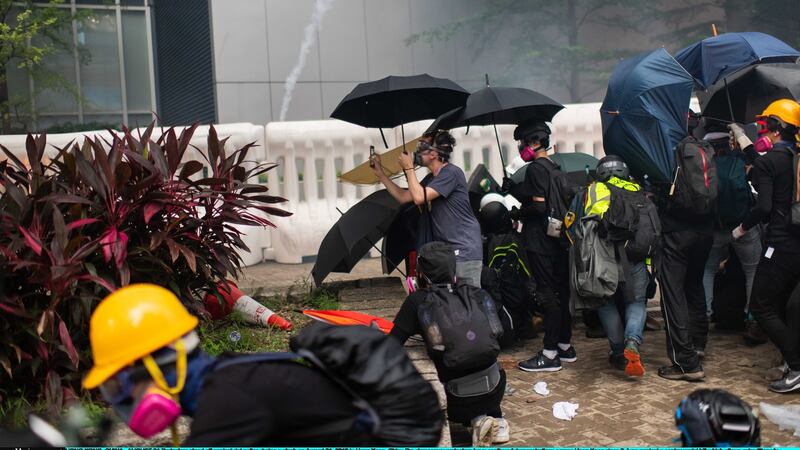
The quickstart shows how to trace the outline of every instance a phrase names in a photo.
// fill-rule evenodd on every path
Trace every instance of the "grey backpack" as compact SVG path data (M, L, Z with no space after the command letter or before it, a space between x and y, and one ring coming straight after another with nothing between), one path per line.
M584 299L603 299L612 295L616 292L619 282L619 271L615 256L615 249L613 243L601 237L599 231L601 220L596 214L582 217L571 229L573 244L570 250L570 277L571 287L578 296Z

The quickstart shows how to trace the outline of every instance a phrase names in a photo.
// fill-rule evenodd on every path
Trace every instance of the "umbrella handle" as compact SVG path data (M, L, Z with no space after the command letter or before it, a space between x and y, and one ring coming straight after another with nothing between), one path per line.
M504 178L507 178L508 176L506 169L506 164L503 155L503 153L499 138L499 135L495 124L493 118L493 113L492 115L492 120L497 144L504 176Z

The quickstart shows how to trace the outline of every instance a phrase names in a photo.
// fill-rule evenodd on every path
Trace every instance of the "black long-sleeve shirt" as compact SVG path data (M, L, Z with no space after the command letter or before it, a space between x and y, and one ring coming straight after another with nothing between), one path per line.
M748 215L744 220L742 226L747 230L763 222L768 222L768 227L765 236L765 241L768 245L792 251L800 251L800 236L791 233L788 228L790 210L793 192L793 175L792 171L794 154L793 143L780 141L774 144L772 149L766 154L755 161L750 174L751 182L758 193L758 199Z

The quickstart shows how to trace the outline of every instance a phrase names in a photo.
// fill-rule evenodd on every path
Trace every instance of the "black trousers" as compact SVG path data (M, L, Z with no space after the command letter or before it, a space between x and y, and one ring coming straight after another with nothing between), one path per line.
M800 279L800 266L797 253L775 248L769 258L766 255L771 247L765 245L756 273L752 292L751 311L765 333L781 351L782 355L792 370L800 370L800 331L798 327L800 320L800 293L795 289Z
M558 350L557 343L570 343L572 334L572 319L569 308L569 271L568 252L560 250L554 254L545 255L537 252L528 252L528 258L531 268L531 273L536 283L536 303L543 316L545 328L543 342L543 348L547 350Z
M697 350L703 351L706 347L709 326L706 308L703 280L704 268L713 243L712 234L688 230L664 233L662 247L656 258L656 265L662 294L661 307L666 326L666 344L668 356L672 363L686 370L694 370L700 366Z

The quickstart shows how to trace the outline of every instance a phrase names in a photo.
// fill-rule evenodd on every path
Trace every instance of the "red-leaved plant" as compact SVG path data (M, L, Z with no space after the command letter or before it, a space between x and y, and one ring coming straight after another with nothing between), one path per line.
M202 295L214 291L218 281L237 276L242 268L238 251L248 250L236 225L273 226L266 215L285 216L290 214L272 205L286 200L266 194L267 186L247 183L276 165L245 160L252 143L228 154L212 126L209 131L206 151L200 152L205 161L183 160L196 126L187 127L179 134L169 128L155 141L151 140L153 125L136 137L128 128L121 133L109 132L108 139L86 138L80 146L76 142L59 150L52 159L45 158L46 136L27 136L27 164L0 145L7 158L0 162L0 361L0 398L24 391L28 399L43 394L52 412L57 412L71 396L89 362L88 325L91 312L98 301L117 287L137 282L149 282L171 288L191 311L203 316ZM208 177L199 174L207 166Z

